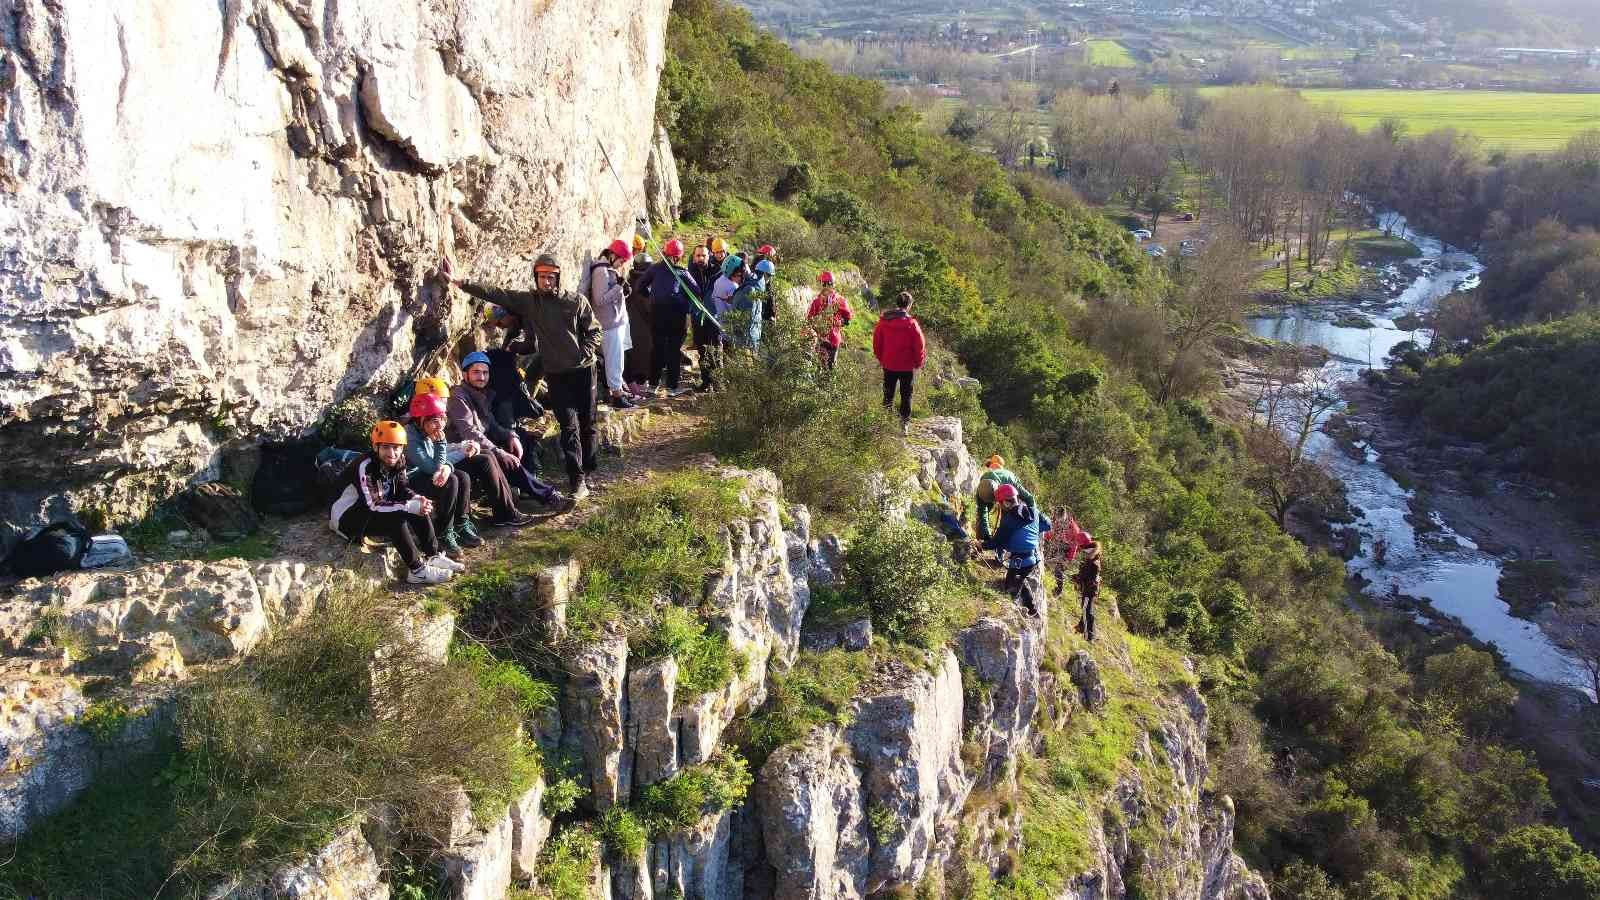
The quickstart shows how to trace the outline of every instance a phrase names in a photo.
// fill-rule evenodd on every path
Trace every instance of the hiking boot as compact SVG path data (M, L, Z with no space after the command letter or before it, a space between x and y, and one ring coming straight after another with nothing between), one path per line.
M450 558L442 553L437 555L428 561L426 565L453 573L465 572L467 566Z
M459 557L463 552L462 546L458 541L456 530L452 529L438 536L443 557L450 558Z
M407 583L435 585L448 581L453 573L448 572L427 564L424 564L409 572L405 579Z
M626 395L618 394L611 397L609 403L614 409L627 409L632 408L637 405L630 400Z
M483 545L484 541L470 518L464 518L455 529L457 541L462 547L475 548Z
M574 504L584 501L589 497L590 492L586 480L579 479L572 491L571 497Z
M490 521L490 525L500 527L522 528L532 524L536 521L534 517L520 512L504 516L498 516Z

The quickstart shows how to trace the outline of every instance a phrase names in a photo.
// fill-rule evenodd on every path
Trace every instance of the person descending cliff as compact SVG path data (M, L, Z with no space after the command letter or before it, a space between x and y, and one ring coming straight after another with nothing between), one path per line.
M1082 601L1080 626L1087 640L1094 641L1095 635L1094 604L1097 598L1101 582L1101 572L1100 549L1098 543L1091 540L1083 549L1083 559L1073 580L1078 588Z
M975 504L976 530L979 541L987 541L991 535L991 529L988 521L990 511L994 508L997 488L1002 485L1010 485L1016 488L1023 504L1036 509L1035 498L1021 483L1017 476L1005 468L1003 459L997 454L987 458L985 471L981 476L975 492Z
M903 434L908 431L911 415L914 374L926 363L926 341L920 325L910 311L915 299L910 292L901 292L896 299L896 308L886 313L873 329L873 353L883 369L883 404L886 410L892 408L897 387L900 395L899 415Z
M650 387L671 396L680 396L685 392L680 388L683 360L682 348L687 330L687 318L693 305L691 297L698 298L698 285L682 263L685 251L683 242L675 238L666 242L662 249L665 258L652 267L648 276L653 338L653 354L650 376Z
M368 537L386 540L396 548L408 570L405 581L415 584L440 584L466 568L443 554L434 526L432 501L412 491L406 475L406 431L398 421L376 422L370 434L372 451L351 462L339 481L340 492L329 512L329 526L336 533L355 544Z
M447 257L441 269L446 278L470 295L497 304L518 315L534 335L542 360L549 393L549 405L560 426L560 443L567 470L573 502L582 502L589 494L586 476L598 469L598 449L594 421L596 401L595 366L602 343L602 330L586 297L560 290L561 267L552 254L540 254L534 265L535 289L518 291L462 282L454 278Z
M624 375L627 354L632 346L626 285L623 281L622 270L634 254L626 242L615 240L601 252L599 260L591 265L589 288L590 301L602 330L602 353L605 381L611 407L624 410L637 405L637 398L630 393Z
M756 250L756 261L755 266L759 266L761 262L771 263L775 272L779 259L778 251L772 244L763 244ZM776 305L769 296L768 301L763 305L762 316L763 321L773 321L777 316Z
M1030 578L1041 563L1040 546L1041 535L1051 529L1051 522L1031 506L1021 501L1019 489L1011 484L1000 484L995 490L995 499L1001 509L1000 523L993 535L983 542L984 549L1005 553L1007 557L1004 590L1015 598L1031 616L1039 616L1038 604Z
M500 423L494 412L496 397L489 385L490 357L481 350L466 354L461 364L465 381L452 389L447 406L447 434L450 441L461 444L474 443L482 453L491 456L509 484L544 504L555 505L564 501L558 492L537 474L537 466L530 457L533 452L532 437ZM510 512L502 508L493 524L516 526L525 523L512 505ZM494 474L481 470L477 473L493 480Z
M816 338L818 354L828 372L834 369L838 351L843 343L843 328L853 320L853 312L847 299L834 288L834 275L829 271L822 271L818 278L821 288L807 310L807 320Z

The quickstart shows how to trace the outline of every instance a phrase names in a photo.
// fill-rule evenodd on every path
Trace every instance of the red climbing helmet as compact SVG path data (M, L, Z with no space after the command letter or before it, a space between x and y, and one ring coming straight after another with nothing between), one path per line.
M761 256L772 257L776 255L776 248L769 244L763 244L758 248L757 253Z
M432 393L418 393L411 399L409 407L409 415L414 419L420 419L433 416L446 416L446 403L444 399Z
M995 500L1002 503L1015 501L1019 493L1014 485L1008 484L1001 484L995 490Z
M677 259L682 257L684 253L684 246L681 240L675 238L667 241L663 247L663 255L671 259Z
M630 259L632 255L632 251L629 244L619 239L611 242L608 248L615 258L620 261L624 261Z
M819 283L830 285L834 283L834 274L830 271L822 271L818 277Z

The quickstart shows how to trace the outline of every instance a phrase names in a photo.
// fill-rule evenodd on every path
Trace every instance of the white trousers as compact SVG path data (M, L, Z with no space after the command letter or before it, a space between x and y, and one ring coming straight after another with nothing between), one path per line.
M625 388L623 374L626 351L633 347L628 319L624 318L618 327L603 330L602 352L607 386L612 394L623 392Z

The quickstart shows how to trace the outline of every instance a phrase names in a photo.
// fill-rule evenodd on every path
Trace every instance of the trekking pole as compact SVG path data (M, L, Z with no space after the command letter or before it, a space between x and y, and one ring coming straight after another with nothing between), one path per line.
M668 262L668 267L679 284L688 294L693 305L709 320L716 321L716 317L702 304L696 292L691 289L678 270ZM637 208L633 195L625 186L617 170L611 160L603 142L597 135L596 140L607 167L611 172L626 200ZM653 234L645 238L647 245L654 247L663 260L666 258Z

